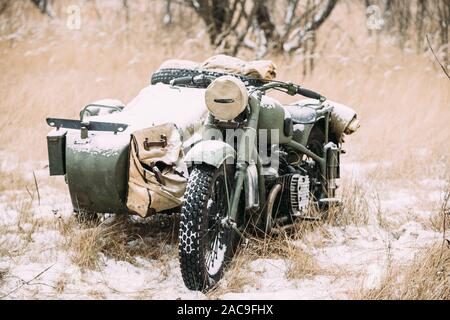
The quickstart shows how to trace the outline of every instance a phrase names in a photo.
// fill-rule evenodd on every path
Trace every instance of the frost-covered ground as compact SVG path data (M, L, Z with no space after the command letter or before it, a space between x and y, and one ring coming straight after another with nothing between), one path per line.
M169 242L160 248L163 252L153 258L134 253L133 259L122 259L100 252L96 268L81 267L74 259L76 249L67 244L67 238L85 231L74 224L65 223L71 219L71 206L69 196L62 180L53 181L60 178L49 178L44 164L39 164L40 170L35 171L39 189L39 199L35 188L32 174L28 174L27 190L6 190L0 193L0 299L116 299L202 299L209 298L234 299L341 299L357 297L363 290L377 288L391 267L411 263L421 250L442 239L442 235L434 230L430 221L441 200L445 182L438 180L428 180L405 184L380 180L362 185L369 191L364 196L369 208L369 214L365 223L325 224L308 232L298 240L292 240L292 244L301 251L311 255L317 265L317 272L296 277L288 277L287 273L291 262L287 259L266 257L247 261L244 272L245 280L241 286L228 286L232 279L228 275L213 294L207 295L189 291L184 287L178 266L176 242ZM371 166L354 164L343 167L343 176L363 181ZM159 241L146 234L144 239L129 240L128 247L138 246L143 242Z

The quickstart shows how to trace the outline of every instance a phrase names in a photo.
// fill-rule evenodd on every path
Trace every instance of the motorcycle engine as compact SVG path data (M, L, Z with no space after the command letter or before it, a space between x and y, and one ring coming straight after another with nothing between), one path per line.
M311 183L307 170L303 167L291 165L287 158L287 152L280 150L279 153L279 166L277 174L266 178L266 189L271 190L274 185L278 184L282 186L282 188L275 202L273 216L279 218L288 217L290 221L295 220L295 218L306 219L311 219L310 214L309 206L311 198L311 189L310 191Z
M310 196L310 190L309 192L310 183L309 176L298 173L294 174L288 174L277 178L275 183L279 183L282 187L281 196L277 202L276 209L278 206L278 215L289 215L295 218L303 218L308 216L308 208Z

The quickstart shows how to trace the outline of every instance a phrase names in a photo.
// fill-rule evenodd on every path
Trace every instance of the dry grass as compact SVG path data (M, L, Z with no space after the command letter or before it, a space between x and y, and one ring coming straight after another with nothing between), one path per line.
M102 242L104 233L98 228L92 229L84 230L80 233L76 235L71 239L67 248L65 249L72 251L72 255L71 256L72 262L82 268L94 269L98 269L100 267L99 264L100 253L103 247Z
M26 250L28 246L33 240L33 235L42 225L42 221L33 216L32 205L32 200L26 196L25 197L19 195L13 198L16 200L10 203L8 209L13 210L18 213L17 219L14 225L0 225L0 234L6 236L0 239L0 257L6 257L13 258L22 255Z
M6 191L11 190L18 190L16 189L22 190L26 187L28 180L27 182L24 178L23 172L22 172L18 170L14 170L0 169L0 194ZM4 165L5 164L0 162L0 168L4 166Z
M437 244L421 251L415 258L413 262L403 266L395 265L389 260L388 267L388 274L377 288L361 292L357 298L363 299L390 300L450 300L450 242L447 237L448 219L449 214L448 205L450 194L447 188L438 213L439 219L433 220L436 230L442 233L443 240L441 244Z
M285 275L287 279L299 279L316 275L321 273L323 270L319 267L311 253L305 251L297 245L295 245L295 241L300 239L307 234L307 232L314 230L313 226L311 224L307 227L302 227L298 225L296 226L298 231L290 233L283 232L273 237L266 237L261 239L255 238L250 241L249 245L244 254L251 257L251 260L260 259L284 259L287 264ZM298 233L300 228L304 229Z
M354 225L359 226L368 224L369 218L369 206L367 192L367 183L364 184L358 181L353 181L342 186L341 195L342 205L331 209L327 220L330 225L335 226L341 226Z
M250 261L248 256L245 251L240 251L233 259L231 263L228 267L223 279L214 287L209 291L206 294L209 299L218 299L225 294L230 293L243 292L246 285L247 286L254 286L256 283L255 278L249 274L250 268L249 263Z
M394 268L384 280L379 288L362 293L359 298L363 299L390 300L450 300L450 247L439 245L428 249L421 253L419 257L409 266L402 268Z
M165 227L160 227L157 221L146 225L137 225L130 222L127 217L122 216L118 216L105 221L98 226L81 229L77 228L74 219L61 220L59 224L59 230L66 240L63 244L63 248L71 253L71 258L74 263L82 268L93 269L101 269L102 265L102 255L117 260L136 264L136 257L140 257L151 260L159 260L161 263L161 270L163 270L167 261L167 256L173 256L173 245L177 238L174 230L176 230L176 221L169 219L169 224Z
M8 274L9 270L5 269L0 269L0 285L2 285L4 281L4 280Z
M217 286L207 293L208 297L213 299L218 298L227 293L243 292L246 286L258 286L256 279L258 275L259 271L252 271L250 264L253 261L260 259L280 259L284 260L287 267L279 272L284 272L284 276L290 280L307 278L323 273L323 271L316 262L312 254L303 250L294 244L294 240L299 238L299 233L291 233L283 232L273 237L255 238L250 238L248 242L237 253L229 267L228 267L223 279L219 282ZM314 229L310 226L303 229L304 234Z
M285 274L287 279L302 279L306 277L310 277L324 273L318 265L312 254L304 251L294 246L290 245L287 249L289 251L287 255L287 260L288 266Z
M58 295L59 294L63 293L67 284L67 278L66 280L65 276L61 276L56 282L55 285L55 291Z
M444 194L441 204L435 214L432 215L429 222L432 229L438 232L446 233L450 228L450 191L450 185L449 183L446 189L443 194Z
M106 297L104 293L100 291L96 290L91 290L88 292L88 296L92 297L94 299L98 300L102 300L106 299Z

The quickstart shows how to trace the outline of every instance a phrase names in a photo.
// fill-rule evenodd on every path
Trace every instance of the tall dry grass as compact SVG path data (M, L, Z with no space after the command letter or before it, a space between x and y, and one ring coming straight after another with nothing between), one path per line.
M382 282L379 288L363 292L357 298L371 300L450 300L450 248L447 246L434 246L421 253L412 263L406 267L400 267L392 268L387 276Z
M448 189L446 189L441 203L436 213L432 218L432 227L442 234L442 241L429 246L425 249L421 249L415 256L413 260L406 263L394 264L389 263L387 273L379 285L368 290L363 289L354 297L358 299L378 300L450 300L450 238L448 238L449 219L450 217L449 204L450 194Z
M165 221L163 225L156 218L144 225L132 223L127 216L116 216L102 222L98 225L86 224L84 228L77 228L78 225L73 217L69 218L60 219L57 226L64 239L60 245L65 251L69 252L72 262L83 269L94 269L101 270L103 265L104 257L136 264L136 257L139 257L150 260L159 260L162 264L162 270L170 255L171 257L174 253L174 249L178 238L178 220L173 217L165 217Z

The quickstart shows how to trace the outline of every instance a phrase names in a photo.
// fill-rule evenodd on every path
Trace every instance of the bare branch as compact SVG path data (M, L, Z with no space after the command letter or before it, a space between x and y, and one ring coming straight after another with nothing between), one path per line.
M435 53L434 49L433 49L427 33L426 37L428 45L430 49L436 60L442 69L446 76L450 79L450 76L446 69L443 65L439 60L439 59Z
M38 203L40 207L40 203L41 201L39 187L36 176L35 172L33 170L33 174L35 186L38 198Z
M296 10L299 2L299 0L291 0L287 9L284 21L284 29L283 34L281 37L281 41L284 43L288 38L288 36L293 26L293 24L295 13Z
M163 18L163 23L166 25L170 25L172 23L172 19L171 4L172 0L166 0L165 10L165 14Z
M306 41L311 33L316 31L330 15L338 0L307 1L306 9L299 15L297 11L303 1L297 0L289 0L287 6L270 5L275 2L263 0L189 0L185 3L194 10L205 24L212 45L235 55L241 46L249 48L256 53L258 57L264 56L270 49L290 51L294 51ZM294 43L286 43L292 39Z
M51 9L50 2L49 0L31 0L31 1L41 12L41 13L46 15L50 17L51 18L53 18L54 15Z
M247 17L247 24L245 27L238 36L236 44L235 44L233 49L232 52L233 55L236 55L238 50L245 38L249 30L252 23L252 20L255 14L258 7L257 4L254 4L248 16Z
M31 279L27 281L21 280L22 283L18 286L6 294L2 296L0 296L0 299L2 299L10 295L15 292L21 288L26 285L30 285L32 281L33 281L49 270L51 268L55 265L53 264L46 268Z
M265 38L274 39L274 38L278 38L276 27L271 17L270 11L267 6L267 2L265 1L260 1L256 0L255 3L256 8L255 12L256 18L256 22L258 25L261 31L265 33Z
M230 36L231 33L235 33L237 35L236 29L242 20L242 19L246 17L245 8L246 0L236 0L236 6L239 2L240 4L240 10L233 9L233 13L238 13L236 14L230 15L230 23L227 29L224 30L221 34L217 36L215 43L218 47L222 45L225 39ZM237 16L236 20L233 16ZM234 23L232 23L234 18Z
M285 43L283 46L284 52L291 52L297 50L301 46L304 39L309 33L314 31L318 29L330 15L334 8L338 0L327 0L326 4L323 7L321 11L317 13L311 21L303 28L298 31L297 36L297 40L292 44Z

